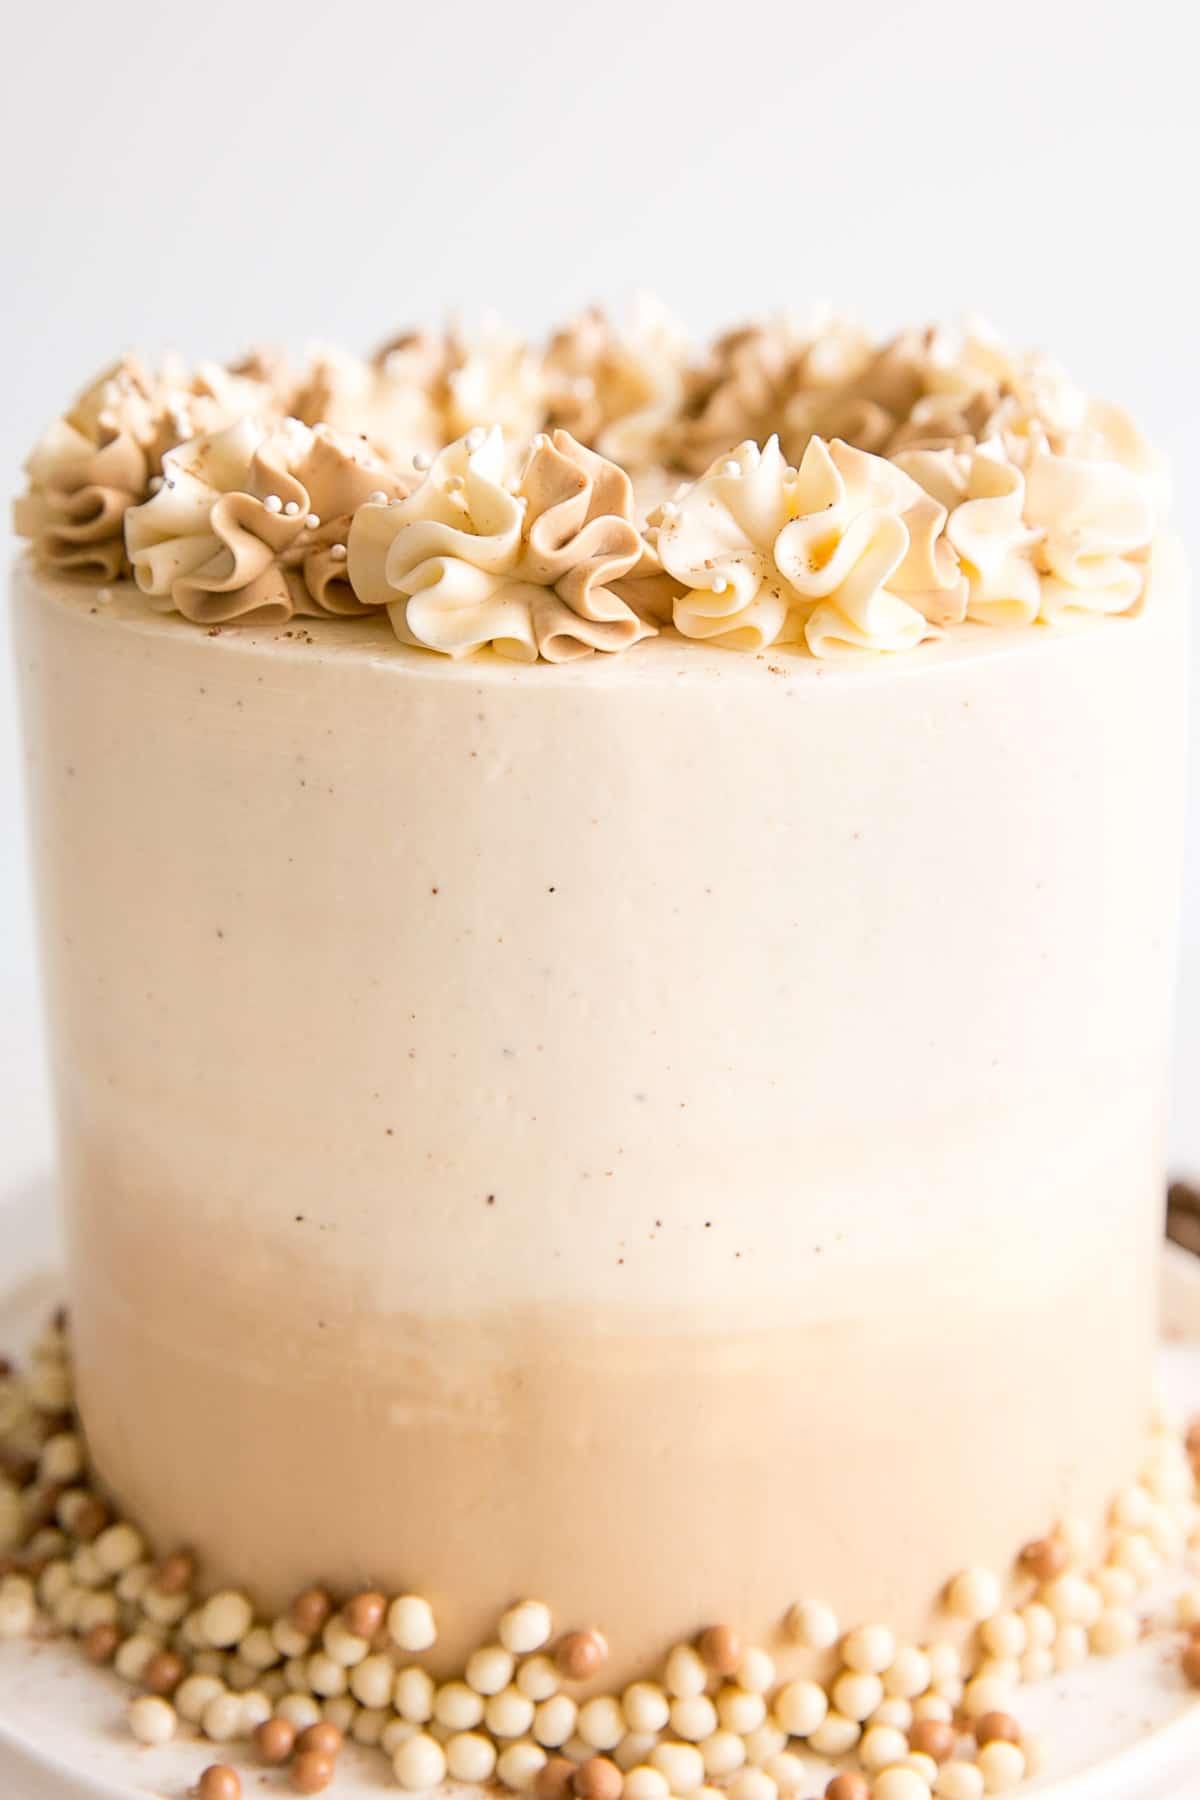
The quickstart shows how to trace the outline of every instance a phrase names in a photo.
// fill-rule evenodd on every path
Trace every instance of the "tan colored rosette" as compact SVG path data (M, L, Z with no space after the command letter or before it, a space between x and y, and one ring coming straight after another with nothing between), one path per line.
M664 307L644 296L635 303L627 323L616 328L600 309L591 309L554 334L544 360L548 421L634 472L668 459L671 438L683 398L688 347L685 331Z
M278 623L297 615L355 616L369 610L356 596L348 580L346 538L354 509L377 494L391 501L405 494L405 484L360 441L342 437L324 425L311 430L293 419L272 430L248 419L179 446L165 457L163 487L145 504L131 509L126 520L128 551L135 579L144 592L198 623Z
M381 457L398 468L410 463L414 454L436 452L445 440L441 388L443 377L442 358L430 334L414 334L414 340L388 346L369 362L331 345L313 348L292 399L293 415L310 426L325 424L340 432L363 434Z
M368 606L386 606L397 634L405 642L459 658L486 646L513 660L571 661L594 651L621 651L654 632L651 615L665 603L663 570L635 527L632 488L624 471L580 445L564 431L536 439L518 479L505 481L506 453L502 432L479 429L452 444L436 458L419 488L393 508L367 504L356 514L350 534L350 574L356 592Z
M749 324L724 333L716 339L703 363L688 374L680 416L670 436L668 458L674 466L698 475L745 440L764 441L778 428L789 394L802 378L797 370L805 349L792 322L785 317L776 321Z
M826 657L852 650L900 651L936 634L938 623L962 617L967 591L953 552L943 537L946 509L894 465L843 443L811 439L798 470L787 465L774 437L761 450L747 442L657 514L657 547L662 564L688 589L674 605L674 622L682 634L736 649L760 650L776 642L804 642L814 655Z
M153 468L151 447L157 427L153 380L135 358L127 358L100 376L78 399L70 412L48 429L26 462L29 490L14 502L13 521L15 533L32 541L35 558L50 569L97 580L114 580L127 570L122 526L127 509L145 497Z

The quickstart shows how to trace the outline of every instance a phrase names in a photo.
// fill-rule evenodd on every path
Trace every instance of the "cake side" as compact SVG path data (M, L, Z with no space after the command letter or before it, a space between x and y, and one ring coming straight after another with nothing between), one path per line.
M148 1528L277 1603L317 1572L338 1585L421 1583L443 1623L434 1663L454 1667L518 1593L542 1594L561 1619L606 1630L616 1680L715 1615L770 1643L789 1601L816 1590L853 1616L924 1630L929 1599L957 1565L997 1560L1063 1510L1095 1513L1132 1466L1146 1415L1182 749L1184 577L1176 549L1161 541L1141 613L1061 633L978 628L883 666L831 668L782 650L759 662L660 635L624 658L532 670L485 655L464 666L395 645L373 621L203 634L119 591L111 603L18 570L16 608L72 1253L72 1304L84 1419L99 1472Z

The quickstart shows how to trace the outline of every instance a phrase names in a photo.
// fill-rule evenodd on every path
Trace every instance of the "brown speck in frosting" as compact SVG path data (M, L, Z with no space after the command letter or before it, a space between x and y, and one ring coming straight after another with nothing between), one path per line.
M496 1197L494 1193L486 1195L486 1204L490 1207L495 1205L496 1201Z

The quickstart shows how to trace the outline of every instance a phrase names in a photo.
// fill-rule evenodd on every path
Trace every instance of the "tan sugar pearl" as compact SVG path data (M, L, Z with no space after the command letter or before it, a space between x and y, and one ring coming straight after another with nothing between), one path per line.
M778 1790L775 1783L765 1770L747 1766L737 1773L730 1782L726 1790L731 1800L778 1800Z
M1089 1631L1089 1645L1094 1654L1105 1656L1115 1655L1129 1649L1138 1642L1140 1634L1139 1620L1133 1611L1124 1608L1112 1607L1104 1611Z
M400 1786L413 1792L426 1792L440 1784L445 1778L447 1768L445 1752L437 1740L426 1733L418 1732L398 1746L393 1757L393 1772Z
M515 1686L509 1686L497 1694L489 1696L485 1704L484 1720L487 1728L495 1738L512 1739L525 1737L533 1727L535 1703Z
M706 1776L711 1780L720 1780L730 1775L745 1764L747 1759L746 1748L743 1738L733 1730L723 1728L714 1732L700 1743Z
M491 1740L480 1733L464 1732L451 1735L444 1747L448 1774L454 1780L478 1784L490 1780L496 1766L496 1749Z
M92 1626L83 1640L82 1646L85 1656L93 1663L101 1665L111 1662L120 1644L120 1635L115 1625L102 1623Z
M174 1552L161 1559L153 1568L149 1580L156 1590L162 1594L175 1595L189 1591L195 1578L195 1570L193 1558L185 1552Z
M854 1749L861 1737L861 1725L836 1711L830 1711L817 1728L808 1734L809 1747L820 1755L835 1758L847 1754Z
M679 1743L666 1743L655 1746L648 1761L667 1779L672 1796L686 1796L702 1786L705 1772L702 1755L694 1745Z
M286 1763L291 1756L295 1745L296 1735L295 1729L286 1719L275 1717L262 1722L254 1732L253 1742L259 1761L268 1766L276 1766Z
M437 1691L434 1706L434 1716L438 1722L454 1732L469 1731L482 1721L484 1708L483 1697L463 1681L451 1681L440 1686Z
M132 1700L128 1712L128 1720L131 1732L140 1743L157 1746L167 1743L174 1737L177 1721L175 1709L168 1701L158 1696L144 1695Z
M1200 1624L1200 1585L1191 1585L1179 1593L1176 1603L1176 1613L1178 1624L1183 1628L1189 1630Z
M889 1664L881 1672L886 1693L904 1699L913 1699L926 1692L932 1681L930 1660L925 1652L913 1646L904 1646L896 1650Z
M653 1682L636 1682L627 1687L622 1696L622 1707L627 1725L632 1732L645 1733L655 1733L665 1729L669 1718L669 1702L663 1689Z
M433 1717L436 1697L436 1689L432 1677L423 1669L415 1665L403 1668L396 1674L393 1705L402 1718L416 1724L423 1724Z
M607 1656L607 1644L602 1634L593 1629L570 1632L560 1640L555 1651L556 1666L562 1675L573 1682L587 1680L597 1673Z
M351 1670L349 1676L349 1689L354 1698L368 1708L385 1708L391 1704L396 1682L396 1672L389 1656L382 1653L375 1653L366 1657Z
M579 1766L574 1777L574 1792L582 1800L620 1800L623 1788L623 1777L616 1765L605 1757L595 1756L584 1760Z
M286 1616L295 1631L310 1639L321 1631L332 1614L332 1601L324 1590L313 1587L302 1591L293 1601Z
M521 1663L517 1670L515 1682L520 1692L536 1703L549 1698L560 1690L562 1678L551 1656L539 1653L531 1656Z
M340 1753L344 1742L344 1734L336 1725L326 1719L321 1719L306 1727L297 1738L296 1749L301 1752L312 1751L334 1757Z
M1016 1787L1023 1781L1025 1774L1025 1760L1023 1752L1016 1744L1002 1740L996 1740L987 1744L978 1754L977 1762L987 1794L1002 1794Z
M1070 1555L1064 1542L1058 1536L1049 1536L1028 1542L1021 1551L1018 1560L1021 1571L1041 1584L1055 1579L1067 1569L1070 1561Z
M781 1727L792 1737L807 1738L823 1723L829 1710L828 1699L822 1687L814 1681L798 1679L783 1686L775 1696L773 1709L774 1715Z
M1009 1714L997 1711L979 1717L974 1724L974 1734L980 1746L993 1741L1004 1741L1018 1744L1022 1738L1019 1723Z
M727 1685L718 1692L716 1699L716 1711L721 1724L728 1729L741 1735L745 1735L755 1730L765 1721L767 1714L766 1700L761 1692L748 1691L736 1685Z
M311 1695L303 1692L291 1692L286 1694L275 1704L275 1716L286 1719L298 1732L321 1720L320 1706Z
M766 1695L776 1685L776 1666L772 1657L764 1650L756 1646L750 1646L741 1654L735 1672L736 1685L749 1692Z
M870 1786L866 1778L855 1771L847 1771L832 1777L825 1789L826 1800L869 1800Z
M577 1731L582 1740L594 1749L603 1751L615 1748L625 1734L625 1720L619 1701L610 1696L599 1696L589 1700L580 1707L577 1717ZM716 1720L714 1711L712 1724L715 1728Z
M1200 1688L1200 1639L1193 1638L1185 1646L1181 1655L1181 1668L1185 1678L1192 1687Z
M506 1745L500 1752L497 1761L497 1776L500 1782L512 1792L529 1793L534 1791L537 1779L547 1760L546 1752L539 1746L526 1739Z
M353 1596L343 1610L343 1621L348 1632L353 1636L370 1640L383 1628L388 1606L386 1598L382 1593L372 1590L365 1590Z
M913 1751L928 1757L936 1764L944 1763L953 1755L957 1742L957 1732L949 1721L930 1718L916 1721L909 1736L909 1745Z
M467 1683L478 1693L488 1696L501 1692L512 1681L515 1665L513 1654L498 1644L484 1647L475 1651L468 1660L465 1673Z
M336 1770L334 1758L316 1751L306 1751L297 1755L289 1769L289 1782L294 1792L304 1795L320 1793L332 1783Z
M535 1792L540 1800L565 1800L573 1791L573 1784L576 1765L570 1759L560 1756L551 1757L544 1763L535 1780Z
M901 1762L908 1752L909 1744L905 1734L894 1728L883 1726L871 1726L864 1733L858 1747L858 1757L863 1768L869 1773L876 1773Z
M534 1739L548 1749L559 1749L574 1732L578 1710L575 1701L566 1695L560 1693L539 1704L535 1710L533 1732Z
M212 1764L204 1770L195 1789L196 1800L241 1800L242 1788L240 1778L235 1770L227 1764Z
M159 1650L148 1661L143 1672L143 1682L151 1692L169 1698L180 1685L186 1673L184 1664L179 1656L169 1650Z
M386 1623L389 1636L398 1647L409 1653L418 1653L431 1647L436 1642L437 1632L433 1611L428 1602L419 1596L405 1595L394 1600L388 1610Z
M788 1612L785 1628L792 1641L814 1652L831 1648L839 1637L840 1629L836 1613L827 1605L815 1599L796 1603Z
M722 1677L732 1676L736 1670L743 1648L741 1636L732 1626L721 1624L708 1627L700 1636L697 1647L700 1655L707 1666Z
M940 1800L982 1800L985 1791L983 1774L975 1764L964 1761L948 1761L939 1771L935 1791Z
M209 1645L215 1648L228 1648L238 1644L253 1626L253 1613L249 1602L243 1594L231 1591L225 1591L212 1596L202 1608L201 1623L204 1635Z
M991 1617L1001 1606L1002 1592L1000 1581L993 1572L981 1567L974 1567L963 1572L950 1583L946 1592L946 1608L956 1617L972 1622L978 1623Z
M859 1722L866 1720L882 1701L885 1693L878 1675L851 1671L845 1671L835 1679L831 1689L831 1698L834 1706L844 1717Z
M640 1764L627 1771L624 1777L622 1792L625 1800L668 1800L670 1789L666 1778L659 1770L648 1764Z
M1068 1623L1060 1626L1053 1650L1056 1669L1061 1672L1077 1666L1087 1660L1090 1648L1087 1630L1080 1624Z
M893 1663L897 1648L893 1633L885 1626L878 1624L860 1626L846 1635L841 1644L841 1658L846 1667L855 1672L880 1675Z
M896 1766L883 1771L876 1776L871 1787L871 1800L929 1800L930 1789L925 1780L915 1770L902 1766Z
M321 1698L331 1698L345 1693L348 1685L348 1675L346 1667L323 1651L314 1653L307 1658L304 1665L307 1682L313 1693Z
M669 1694L676 1698L689 1698L703 1694L707 1685L708 1676L704 1661L691 1645L680 1644L674 1647L668 1655L664 1673L664 1684Z
M549 1641L552 1630L552 1619L549 1609L542 1602L526 1600L507 1610L501 1617L498 1633L501 1645L514 1655L526 1655L539 1650Z

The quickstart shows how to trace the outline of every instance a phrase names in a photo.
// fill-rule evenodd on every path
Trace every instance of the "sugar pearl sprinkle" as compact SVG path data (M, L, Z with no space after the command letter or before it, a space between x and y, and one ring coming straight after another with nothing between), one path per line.
M457 1675L437 1682L420 1661L439 1637L433 1608L422 1594L304 1589L278 1617L258 1616L249 1596L234 1587L211 1591L188 1550L146 1544L133 1522L115 1516L92 1482L83 1436L74 1426L68 1336L56 1326L38 1343L28 1375L0 1364L0 1641L52 1630L76 1635L85 1656L138 1690L126 1711L131 1735L147 1747L169 1743L182 1727L284 1775L292 1793L318 1794L332 1784L344 1737L389 1759L398 1786L419 1794L448 1779L554 1800L735 1800L862 1800L979 1800L1017 1788L1038 1765L1021 1726L1021 1689L1097 1656L1118 1657L1153 1629L1171 1645L1182 1680L1200 1692L1200 1584L1186 1561L1200 1543L1200 1420L1188 1430L1160 1420L1140 1473L1115 1496L1103 1531L1072 1517L1015 1551L1010 1570L970 1567L949 1580L940 1598L946 1631L925 1644L902 1642L884 1620L842 1623L825 1600L803 1597L782 1612L780 1664L732 1621L714 1620L617 1693L604 1691L608 1646L599 1625L556 1620L544 1599L515 1598ZM237 1800L241 1779L229 1763L212 1763L194 1792L204 1800ZM1172 1576L1168 1624L1158 1590ZM843 1765L819 1774L823 1757Z

